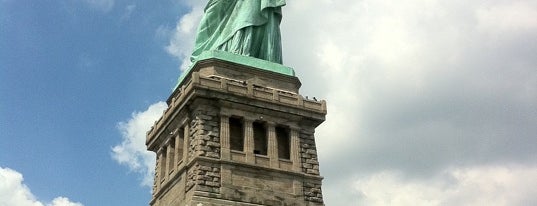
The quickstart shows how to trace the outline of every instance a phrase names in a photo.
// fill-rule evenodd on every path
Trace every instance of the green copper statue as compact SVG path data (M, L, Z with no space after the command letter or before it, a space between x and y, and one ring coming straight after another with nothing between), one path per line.
M209 0L205 9L205 13L200 23L198 30L194 49L191 59L193 63L202 52L216 50L258 58L277 63L282 63L281 38L279 26L282 18L281 7L286 4L285 0Z

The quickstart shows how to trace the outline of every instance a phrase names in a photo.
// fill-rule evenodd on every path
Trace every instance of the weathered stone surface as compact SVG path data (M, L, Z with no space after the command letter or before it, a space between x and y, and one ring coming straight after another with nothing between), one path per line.
M314 135L307 132L301 132L300 135L301 144L302 146L301 151L301 155L303 172L313 175L319 175L319 163L317 157L317 153L315 143Z
M304 196L305 200L312 202L322 203L323 202L322 197L321 185L319 181L319 183L315 183L307 182L309 183L304 183Z
M306 108L304 98L297 94L299 85L294 80L273 78L275 74L267 74L256 72L243 76L239 73L226 70L228 65L213 64L205 72L193 73L187 80L188 84L180 86L170 97L170 106L148 134L147 141L148 149L155 152L164 147L173 132L180 128L184 129L184 154L180 160L176 158L174 163L167 163L173 168L166 168L157 161L151 206L180 206L193 205L214 206L235 205L242 206L265 205L300 206L323 206L320 171L314 134L314 130L324 119L326 109L324 101L319 102L311 101ZM260 122L272 129L267 129L268 133L275 131L274 127L279 126L288 128L293 131L289 138L294 138L290 160L279 160L277 143L272 142L267 150L272 152L265 155L254 154L254 141L245 142L243 151L231 150L229 144L229 132L225 127L221 128L221 119L230 117L241 118L245 123ZM264 81L256 81L252 74L261 75ZM286 91L281 88L296 88L296 91ZM243 137L254 134L245 132Z

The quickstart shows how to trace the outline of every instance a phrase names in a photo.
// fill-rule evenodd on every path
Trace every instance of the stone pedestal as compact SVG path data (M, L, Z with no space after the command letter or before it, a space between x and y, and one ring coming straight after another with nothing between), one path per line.
M300 82L296 76L216 58L208 58L196 63L185 76L167 101L169 107L148 133L146 143L148 150L158 152L155 185L150 206L189 206L260 205L301 205L314 206L323 205L321 186L322 178L320 174L314 135L314 129L325 120L326 110L326 102L305 99L299 94Z

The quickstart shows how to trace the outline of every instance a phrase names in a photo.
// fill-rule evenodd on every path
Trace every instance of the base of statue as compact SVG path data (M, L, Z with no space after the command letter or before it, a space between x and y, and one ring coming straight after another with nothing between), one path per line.
M243 60L251 59L216 52L204 59L197 61L185 75L168 100L168 107L147 133L146 142L147 148L157 154L157 161L151 206L191 205L220 206L298 205L303 206L324 206L321 187L323 179L320 175L315 135L315 128L323 122L327 113L326 102L322 100L310 99L299 94L300 82L290 68L260 60L251 62Z
M219 79L225 79L231 82L247 85L251 85L254 87L260 87L274 89L283 92L288 92L294 94L298 94L301 83L292 68L279 64L268 61L247 56L239 55L223 51L206 51L199 56L197 61L193 63L191 67L183 73L180 77L172 95L168 98L168 103L173 99L183 86L189 82L192 77L192 73L195 72L200 76Z

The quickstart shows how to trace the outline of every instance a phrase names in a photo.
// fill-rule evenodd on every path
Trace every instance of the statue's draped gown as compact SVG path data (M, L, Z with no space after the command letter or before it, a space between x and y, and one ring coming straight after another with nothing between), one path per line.
M282 18L281 11L281 7L285 5L285 0L210 0L205 9L205 13L200 23L197 34L194 50L191 59L193 61L204 51L218 50L262 59L277 63L282 63L281 38L279 26Z

